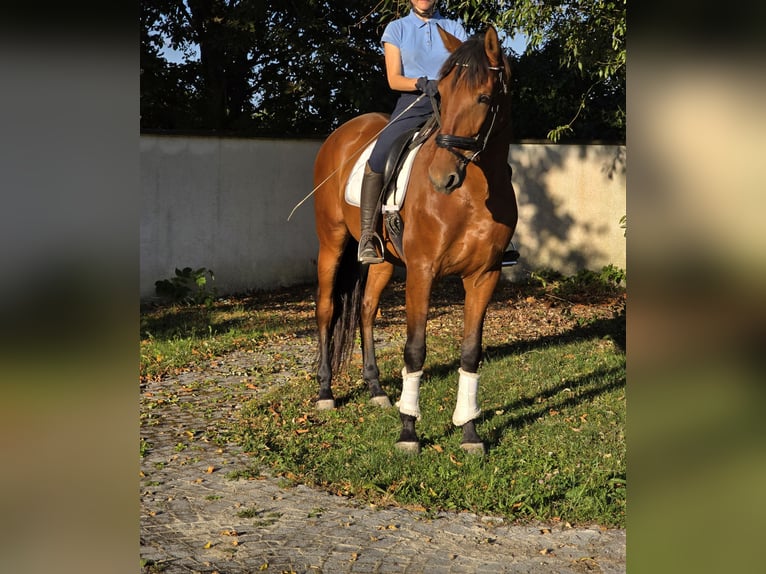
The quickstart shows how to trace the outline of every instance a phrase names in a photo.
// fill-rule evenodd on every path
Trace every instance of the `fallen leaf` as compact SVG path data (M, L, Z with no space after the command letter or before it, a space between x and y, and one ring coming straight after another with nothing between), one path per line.
M551 532L552 531L548 528L542 528L540 531L541 534L550 534Z
M203 548L208 549L212 547L212 542L208 541L204 546Z
M245 386L249 389L253 390L257 390L258 388L257 386L251 383L249 383Z
M440 453L443 452L443 448L442 446L438 444L434 444L432 448L436 451Z
M545 548L541 550L538 552L542 555L551 555L553 554L553 550L548 548Z
M458 466L462 466L463 464L463 463L458 461L451 452L449 456L451 462Z
M210 474L211 473L215 471L215 467L212 465L207 468L206 473Z

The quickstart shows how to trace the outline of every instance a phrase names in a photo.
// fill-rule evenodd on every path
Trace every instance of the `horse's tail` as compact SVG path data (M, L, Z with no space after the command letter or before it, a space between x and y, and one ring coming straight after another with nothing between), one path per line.
M357 259L357 242L351 238L347 243L340 260L333 291L334 311L330 326L331 339L330 344L330 361L332 372L339 372L341 368L345 366L350 358L360 319L362 296L367 277L367 266L362 266Z

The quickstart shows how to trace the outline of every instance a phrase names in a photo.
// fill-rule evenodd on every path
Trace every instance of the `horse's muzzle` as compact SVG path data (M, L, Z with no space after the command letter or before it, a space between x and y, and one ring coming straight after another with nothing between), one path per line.
M465 178L465 166L452 164L449 169L443 170L437 169L433 164L429 169L429 178L436 191L447 195L451 194L454 190L461 186Z

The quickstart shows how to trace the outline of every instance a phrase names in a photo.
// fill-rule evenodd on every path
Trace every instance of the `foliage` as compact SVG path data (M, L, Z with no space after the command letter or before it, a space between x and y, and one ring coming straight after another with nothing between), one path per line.
M208 276L210 282L214 281L214 275L212 271L205 268L192 269L190 266L182 269L175 268L175 276L169 279L155 281L155 289L158 296L174 302L203 304L210 305L215 297L215 288L208 290Z
M579 126L589 124L581 115L584 110L601 110L612 119L614 127L619 129L624 140L625 121L626 37L626 1L580 0L570 2L543 0L521 0L489 3L478 0L453 0L446 2L448 9L462 17L473 26L480 27L490 24L512 36L519 34L527 38L527 55L545 51L550 55L552 46L558 52L556 60L563 73L577 72L586 86L576 92L564 91L556 95L578 96L576 106L566 105L570 117L567 121L551 126L547 135L553 142L574 134L583 137L592 137L579 133ZM599 100L611 94L618 96L616 101L605 107Z
M532 282L540 285L555 295L561 297L571 297L575 299L580 299L584 296L590 297L594 296L599 297L618 294L623 289L626 278L626 271L610 264L605 266L599 271L595 271L584 269L571 276L565 276L559 272L546 268L534 271L529 274Z
M385 83L382 55L376 43L380 33L377 23L366 17L373 3L363 2L350 5L318 1L299 2L202 0L143 0L142 5L142 32L141 55L142 77L142 128L211 129L221 132L256 135L321 135L360 112L391 108L392 102ZM185 54L183 62L158 65L159 54L167 46ZM176 111L173 98L178 90L186 93L186 107ZM154 88L166 83L172 88L167 96Z
M348 4L317 0L284 3L268 0L142 0L141 9L141 129L190 130L213 130L218 133L278 136L323 136L351 117L368 111L390 112L396 96L387 86L379 40L385 23L409 10L409 0L365 0ZM625 2L598 2L592 0L570 3L529 0L487 3L476 0L453 0L441 3L443 12L463 20L469 32L482 30L490 22L507 36L522 34L530 38L526 53L514 56L515 138L592 139L625 140ZM169 47L181 55L179 61L168 61L163 52Z

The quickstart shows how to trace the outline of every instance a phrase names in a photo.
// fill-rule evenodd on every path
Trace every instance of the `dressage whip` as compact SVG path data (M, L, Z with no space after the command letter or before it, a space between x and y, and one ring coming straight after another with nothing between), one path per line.
M391 120L365 143L356 150L344 161L338 166L320 183L299 202L294 206L287 219L288 222L296 210L304 203L325 183L342 167L353 157L359 152L363 150L372 142L392 123L397 120L417 103L427 94L421 93L416 99L392 120Z

